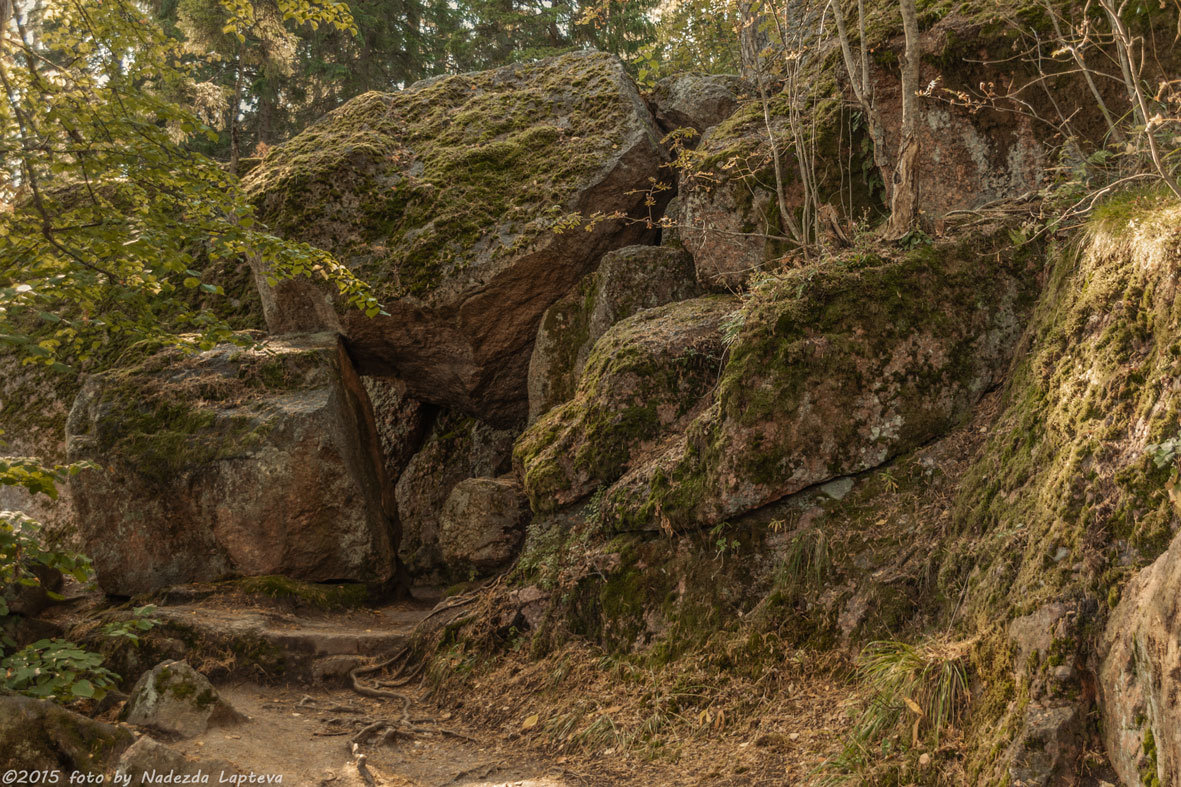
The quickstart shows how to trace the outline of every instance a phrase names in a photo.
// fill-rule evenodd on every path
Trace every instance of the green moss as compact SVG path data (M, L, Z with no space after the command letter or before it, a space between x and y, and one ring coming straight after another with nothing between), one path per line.
M1158 757L1154 734L1150 725L1145 724L1142 739L1142 765L1140 771L1141 782L1146 787L1163 787L1159 774Z
M545 414L520 437L514 448L514 462L523 469L524 486L535 511L544 513L585 496L599 485L612 482L624 472L636 451L647 443L659 439L696 407L714 385L722 351L720 321L736 305L732 298L719 296L675 303L642 312L617 324L597 342L586 364L575 398Z
M280 576L258 576L233 580L227 583L230 587L245 593L265 596L269 598L286 601L320 610L352 609L363 606L368 600L368 591L364 585L356 584L342 584L334 585L311 583Z
M1013 249L1005 231L917 249L893 259L861 253L823 261L767 280L744 304L740 332L730 348L714 397L715 404L687 427L687 449L652 478L641 499L627 500L634 490L621 490L615 499L620 516L629 522L658 511L676 526L692 527L766 503L785 493L786 480L808 472L814 483L868 469L948 431L963 418L1000 370L1021 320L1033 302L1036 247ZM832 445L825 474L806 464L813 459L803 446Z

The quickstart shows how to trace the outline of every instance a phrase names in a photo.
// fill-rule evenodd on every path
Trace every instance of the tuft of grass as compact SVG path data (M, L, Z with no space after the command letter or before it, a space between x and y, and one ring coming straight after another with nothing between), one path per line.
M857 668L857 678L867 692L868 699L842 752L821 766L826 784L864 783L868 770L881 768L892 755L903 755L923 749L936 750L942 741L962 720L971 696L968 683L968 656L972 643L934 640L918 645L897 641L879 641L868 644L862 651Z
M826 578L834 570L828 535L820 527L807 527L799 530L793 535L784 559L783 569L786 575L801 585L810 585L814 587L822 587Z

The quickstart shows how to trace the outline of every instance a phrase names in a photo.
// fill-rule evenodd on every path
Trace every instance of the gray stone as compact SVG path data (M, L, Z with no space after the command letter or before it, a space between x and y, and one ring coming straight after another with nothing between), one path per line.
M135 787L142 785L159 784L157 777L167 775L173 778L173 783L232 783L232 779L243 772L237 766L221 760L191 759L179 752L145 735L124 751L118 762L116 773L125 780L119 783Z
M211 726L237 723L241 717L218 694L206 677L182 661L173 660L160 663L140 677L133 688L122 718L129 723L185 738L202 734Z
M657 120L666 131L672 131L678 128L691 128L700 134L724 120L733 113L738 104L740 96L749 91L751 87L737 75L683 73L671 75L657 82L652 97Z
M420 450L412 457L397 483L395 491L398 511L403 533L402 556L410 572L420 577L434 574L440 579L449 579L447 566L440 549L440 516L445 502L457 483L469 478L498 476L510 470L512 443L517 434L516 430L501 430L459 413L443 411L438 413Z
M510 475L498 478L473 478L459 482L452 490L443 508L441 519L440 544L443 558L452 570L462 574L466 569L484 575L505 567L516 555L524 535L524 527L530 516L528 502L517 480Z

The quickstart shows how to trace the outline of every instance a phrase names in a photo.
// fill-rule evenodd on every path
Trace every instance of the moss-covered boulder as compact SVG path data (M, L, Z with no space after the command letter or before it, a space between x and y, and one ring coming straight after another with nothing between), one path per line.
M573 397L582 370L595 343L615 323L641 310L691 298L700 293L695 281L692 259L681 249L634 245L605 255L596 271L584 277L577 287L548 309L542 318L530 362L528 376L530 422L555 405Z
M498 477L511 469L512 444L518 433L514 430L497 429L472 417L449 411L440 411L433 414L433 421L420 448L410 459L397 482L395 493L402 533L401 554L410 572L420 578L432 576L439 580L467 578L453 573L442 552L440 539L441 513L454 487L465 479Z
M220 697L207 678L183 661L170 660L160 663L142 675L133 688L122 715L124 720L131 724L186 738L202 734L211 726L237 723L242 717Z
M712 404L689 425L681 441L643 467L638 467L606 495L607 521L620 528L712 524L838 476L862 472L945 433L968 412L981 395L1002 379L1034 295L1032 254L1011 253L1009 235L1001 231L956 243L923 247L893 258L862 254L830 259L767 281L746 303L734 320L736 332Z
M1006 389L1004 409L974 471L966 480L956 503L971 533L996 533L987 551L969 541L948 558L948 572L963 572L954 582L968 581L964 612L983 622L1005 608L1019 615L1060 598L1090 595L1106 607L1119 601L1121 584L1165 551L1181 524L1173 486L1178 475L1173 451L1181 434L1181 409L1175 381L1181 373L1181 306L1174 283L1179 261L1181 210L1172 200L1152 191L1128 193L1098 208L1082 241L1057 253L1024 344L1029 347L1014 368Z
M69 783L68 778L71 774L91 775L92 780L111 772L121 753L134 742L134 736L129 730L90 719L47 700L0 693L0 773L17 773L24 771L56 773L58 782L47 776L42 783ZM31 783L21 781L11 783Z
M286 337L250 350L227 346L189 357L178 351L163 352L134 367L91 377L77 398L68 422L69 459L97 465L70 480L86 554L92 557L100 586L109 594L132 595L179 583L214 580L226 575L283 575L310 581L357 581L382 584L395 575L396 519L392 517L370 402L337 336L322 334Z
M629 465L688 420L715 384L724 349L723 322L739 306L736 298L712 296L673 303L640 312L610 328L594 346L573 399L543 415L520 437L514 448L514 461L534 511L545 513L575 502L622 475Z
M526 413L525 371L540 315L610 250L652 235L643 219L650 215L645 194L665 158L654 121L619 59L606 54L580 53L486 72L431 79L394 94L369 93L352 100L272 152L243 181L266 222L277 231L333 251L374 287L388 314L371 317L347 309L340 318L361 373L398 374L417 397L502 423L517 420ZM269 327L276 332L332 323L322 299L306 285L290 283L264 294Z

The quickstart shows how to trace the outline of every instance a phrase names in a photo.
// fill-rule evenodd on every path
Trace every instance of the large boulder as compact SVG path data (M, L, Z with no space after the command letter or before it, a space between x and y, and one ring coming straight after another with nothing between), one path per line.
M341 325L362 374L400 376L419 399L464 411L501 425L521 420L526 410L525 378L529 352L543 311L566 292L609 250L653 237L646 194L665 159L653 118L618 58L603 53L580 53L488 71L427 80L394 94L368 93L338 109L268 155L243 181L264 220L275 230L334 252L374 287L386 313L371 317L349 308L336 317L324 294L305 281L290 281L273 288L262 282L268 326L275 332Z
M529 506L518 481L512 476L497 478L477 478L467 479L456 484L448 497L441 514L440 545L443 558L454 573L461 574L464 570L477 574L485 574L504 567L514 558L524 535L524 527L529 518Z
M1007 257L1000 249L1010 243L1004 230L952 244L924 247L892 259L859 254L799 269L769 282L748 299L733 323L734 335L712 402L662 454L636 466L607 494L603 509L607 520L622 528L711 525L830 479L862 472L945 433L969 412L982 394L997 384L1006 370L1034 292L1031 250Z
M724 350L723 323L739 306L737 298L713 296L678 302L640 312L610 328L595 344L573 399L549 411L528 428L514 446L514 462L534 512L548 512L577 501L619 477L637 459L690 418L716 382Z
M646 246L634 246L606 254L597 270L583 278L575 288L546 311L541 322L528 369L529 417L531 422L555 405L568 400L573 396L583 368L595 343L615 323L644 309L694 297L699 293L695 280L692 259L681 249Z
M655 85L651 99L657 120L663 129L670 132L680 128L689 128L700 134L724 120L734 112L742 95L750 91L750 86L742 79L735 75L691 73L679 73L663 78Z
M435 573L441 578L450 577L451 573L441 551L440 532L442 510L456 484L471 478L500 476L511 468L511 450L517 431L497 429L476 419L454 412L442 411L437 414L419 451L413 455L398 480L395 491L399 517L402 527L402 556L410 572L421 577Z
M305 580L385 583L395 574L397 534L369 402L338 337L322 334L278 338L250 351L228 346L192 356L167 351L131 368L89 378L73 407L68 424L70 460L97 464L70 481L86 552L93 560L100 586L110 594L132 595L179 583L214 580L226 575L283 575Z
M186 738L202 734L211 726L235 723L241 719L240 715L220 697L207 678L183 661L172 660L160 663L142 675L133 688L123 714L124 720L131 724Z
M1110 618L1101 643L1099 687L1103 737L1110 761L1124 784L1181 784L1181 607L1181 535L1173 540L1169 549L1130 582Z

